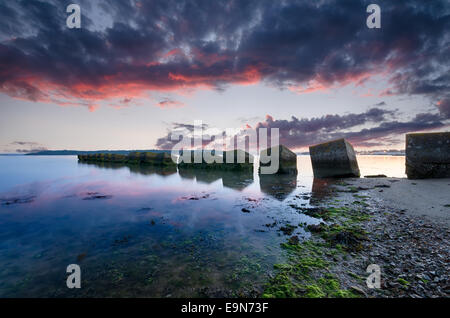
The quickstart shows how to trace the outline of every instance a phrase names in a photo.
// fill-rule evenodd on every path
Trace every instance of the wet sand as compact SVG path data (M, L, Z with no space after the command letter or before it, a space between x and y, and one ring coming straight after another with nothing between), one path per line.
M358 179L348 179L346 182L356 187L365 188L369 189L372 197L383 201L384 206L391 207L396 210L404 210L407 215L423 217L433 222L439 223L443 226L450 228L450 179L435 179L411 180L404 178L362 178Z

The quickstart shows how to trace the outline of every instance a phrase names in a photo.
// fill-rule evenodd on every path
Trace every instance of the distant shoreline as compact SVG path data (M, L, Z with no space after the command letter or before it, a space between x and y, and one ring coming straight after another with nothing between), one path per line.
M24 153L5 153L0 155L7 156L43 156L66 155L74 156L86 154L96 154L100 153L117 154L122 154L126 155L132 152L148 152L163 153L165 152L170 153L170 150L161 150L152 149L148 150L96 150L92 151L74 150L48 150L36 152Z
M32 153L0 153L0 156L74 156L86 154L108 153L111 154L128 154L131 152L149 152L164 153L162 152L170 153L170 150L108 150L88 151L66 150L56 150L54 151L43 151ZM378 153L357 153L357 156L405 156L405 153L382 153L376 152ZM309 153L301 152L303 153L296 153L297 156L309 156Z

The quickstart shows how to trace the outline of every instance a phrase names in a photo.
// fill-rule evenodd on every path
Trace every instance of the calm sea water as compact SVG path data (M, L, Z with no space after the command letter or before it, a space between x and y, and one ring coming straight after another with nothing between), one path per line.
M246 296L256 295L272 270L273 264L284 260L285 256L278 245L286 239L277 229L283 224L316 223L320 221L307 216L290 207L291 203L308 207L321 197L322 183L313 180L309 156L298 156L299 176L267 176L260 179L257 174L224 173L189 170L180 171L110 165L80 164L74 156L0 156L0 297L157 297ZM382 173L394 177L404 177L404 157L378 156L359 156L361 175ZM68 289L66 285L66 266L74 263L80 265L82 274L82 289ZM298 228L294 233L306 239L309 234Z

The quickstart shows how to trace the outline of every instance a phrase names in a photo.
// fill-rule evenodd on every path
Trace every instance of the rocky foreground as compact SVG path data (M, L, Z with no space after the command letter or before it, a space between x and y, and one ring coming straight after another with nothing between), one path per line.
M286 264L276 264L277 271L262 296L270 297L450 297L450 281L449 277L450 263L450 232L448 218L450 211L450 179L419 181L389 178L364 178L333 182L333 186L327 185L328 192L320 198L311 197L312 203L316 202L316 209L293 205L299 212L322 218L323 224L305 226L306 230L311 232L311 240L300 242L296 236L291 236L283 246L288 251L290 258ZM366 270L371 263L381 267L381 288L368 288L366 280L369 275Z

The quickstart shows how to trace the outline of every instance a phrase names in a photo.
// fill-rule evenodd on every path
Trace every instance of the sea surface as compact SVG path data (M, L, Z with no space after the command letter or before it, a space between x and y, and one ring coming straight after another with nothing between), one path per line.
M318 179L314 180L309 156L298 156L298 176L265 176L260 178L257 173L242 173L192 170L161 169L146 167L78 163L76 156L0 156L0 297L228 297L258 295L273 270L273 264L284 261L286 257L279 245L287 239L279 230L279 224L317 224L320 220L304 215L289 205L311 207L318 203L326 192L327 182ZM404 177L404 156L358 156L361 175L384 174L390 177ZM69 289L66 285L68 264L78 264L81 269L81 289ZM300 227L293 233L304 240L310 235Z

